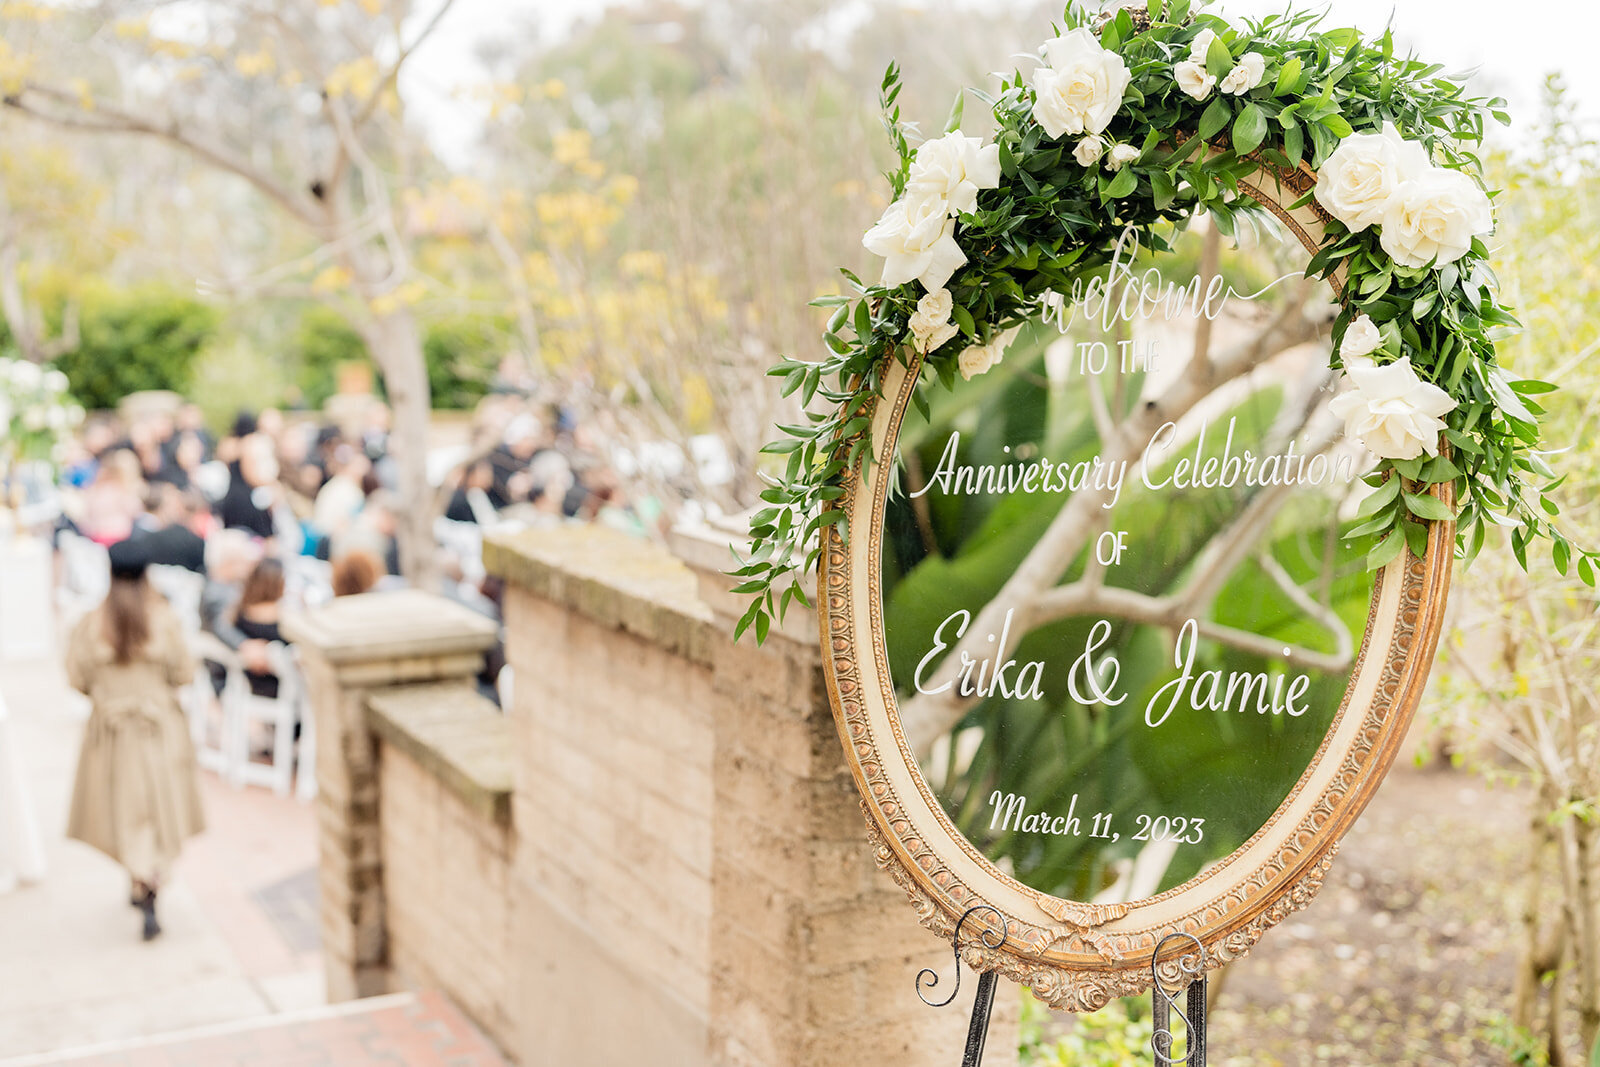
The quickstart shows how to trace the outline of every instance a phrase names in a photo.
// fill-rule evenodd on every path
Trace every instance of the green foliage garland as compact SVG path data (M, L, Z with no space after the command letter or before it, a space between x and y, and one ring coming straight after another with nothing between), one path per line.
M1041 316L1045 299L1107 264L1119 235L1131 224L1160 252L1159 222L1181 227L1202 211L1227 235L1241 212L1260 209L1237 188L1262 163L1316 169L1352 133L1379 132L1386 122L1426 148L1434 163L1476 175L1486 118L1506 122L1502 100L1471 99L1439 66L1396 55L1390 32L1369 43L1354 29L1322 29L1320 14L1288 13L1233 25L1185 0L1151 0L1147 9L1096 17L1074 2L1064 12L1065 30L1093 26L1103 47L1120 55L1132 76L1121 106L1102 137L1137 149L1139 158L1115 171L1075 161L1071 137L1051 138L1032 116L1034 93L1019 71L1003 81L998 96L967 90L992 107L1001 165L1000 188L981 191L975 211L960 216L955 237L968 260L948 282L958 334L927 356L914 400L925 415L930 378L952 388L961 351ZM1483 241L1445 267L1402 268L1382 249L1374 227L1355 234L1335 220L1305 273L1345 277L1344 305L1332 331L1335 350L1355 317L1364 313L1383 331L1386 357L1409 357L1416 373L1458 402L1445 419L1448 450L1436 457L1383 461L1368 479L1375 488L1353 535L1370 539L1369 567L1381 568L1407 548L1425 553L1428 523L1455 518L1461 558L1475 557L1490 525L1506 526L1514 555L1525 566L1530 545L1548 540L1556 566L1595 584L1597 557L1573 544L1551 521L1559 512L1550 494L1560 481L1538 453L1540 407L1535 398L1556 388L1547 382L1513 380L1496 364L1494 338L1519 323L1501 302ZM828 405L764 449L786 463L751 520L752 550L733 573L751 604L738 625L764 639L774 617L807 598L793 578L816 567L824 528L847 523L838 501L872 460L868 429L890 360L908 361L908 323L925 288L916 280L890 289L843 272L854 295L823 297L813 304L833 310L824 337L829 354L818 363L786 359L769 371L809 409L817 397ZM1265 59L1265 77L1247 93L1196 100L1178 88L1173 69L1207 28L1216 34L1204 66L1218 78L1249 51ZM900 72L891 64L880 87L885 126L900 164L886 175L894 198L904 194L915 151L897 105ZM1425 491L1436 483L1453 484L1455 512ZM963 92L952 111L946 131L960 127Z

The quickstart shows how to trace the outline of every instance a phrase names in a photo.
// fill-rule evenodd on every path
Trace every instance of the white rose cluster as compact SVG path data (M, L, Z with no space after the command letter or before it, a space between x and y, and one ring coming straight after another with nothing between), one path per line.
M67 396L69 385L67 377L58 370L43 368L29 361L18 359L0 359L0 447L10 440L21 444L23 455L43 455L37 436L48 434L53 438L80 424L84 417L83 408L69 402ZM48 439L43 442L46 452L53 441Z
M1471 177L1460 171L1434 165L1421 144L1404 139L1390 122L1377 134L1354 134L1344 139L1321 167L1315 191L1316 201L1354 233L1378 225L1380 245L1397 265L1408 268L1442 266L1459 259L1470 250L1473 239L1493 231L1493 215L1489 198Z
M911 316L908 326L918 350L926 354L936 350L956 335L960 329L949 321L953 310L953 299L948 289L942 288L923 296L918 303L916 312Z
M1174 65L1174 77L1180 89L1186 94L1197 100L1205 100L1219 85L1219 80L1207 70L1208 53L1218 34L1210 28L1203 28L1192 43L1188 59ZM1259 53L1244 53L1220 83L1221 92L1232 95L1243 95L1261 84L1265 75L1265 59Z
M878 222L862 238L865 248L885 258L881 284L892 288L918 279L930 294L943 289L955 271L967 261L955 238L956 216L975 210L979 191L998 187L1000 178L999 147L955 132L920 145L911 165L904 195L887 208Z
M1045 61L1031 76L1035 94L1032 115L1049 136L1082 135L1073 151L1074 160L1087 169L1104 159L1107 170L1115 171L1140 157L1138 149L1128 145L1114 145L1102 134L1121 107L1132 75L1120 55L1103 47L1090 29L1079 28L1044 44Z

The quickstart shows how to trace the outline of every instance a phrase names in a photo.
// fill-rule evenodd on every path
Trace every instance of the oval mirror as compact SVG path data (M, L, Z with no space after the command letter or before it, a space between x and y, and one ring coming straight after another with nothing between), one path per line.
M1202 215L1180 229L1126 232L1110 263L1051 298L1047 316L1016 334L998 364L916 405L917 359L889 370L871 428L874 461L845 501L854 537L829 536L821 608L836 713L879 843L878 858L912 895L926 925L948 936L967 911L984 904L1006 920L1000 947L965 939L999 923L975 918L962 935L969 962L1016 977L1057 1006L1082 1011L1148 987L1152 952L1169 933L1198 937L1212 967L1244 954L1266 928L1312 899L1337 845L1392 761L1428 671L1449 576L1453 529L1437 522L1424 557L1405 553L1376 575L1351 539L1373 461L1329 410L1339 375L1328 366L1335 291L1301 274L1323 231L1312 207L1293 208L1313 176L1263 171L1243 191L1261 204L1226 235Z

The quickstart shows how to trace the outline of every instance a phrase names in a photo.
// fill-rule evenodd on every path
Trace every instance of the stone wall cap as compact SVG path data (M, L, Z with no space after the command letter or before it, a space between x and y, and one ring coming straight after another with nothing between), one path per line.
M331 662L342 663L480 652L492 648L498 639L498 623L448 598L415 590L343 596L315 609L287 614L281 626L287 640L313 649Z
M484 562L489 573L602 624L623 629L696 662L708 662L712 642L723 640L708 606L698 597L696 576L660 545L599 526L566 526L555 528L492 533L485 537Z
M384 742L405 753L481 816L509 826L514 777L512 736L508 719L470 684L459 681L402 686L373 692L366 703L372 731Z

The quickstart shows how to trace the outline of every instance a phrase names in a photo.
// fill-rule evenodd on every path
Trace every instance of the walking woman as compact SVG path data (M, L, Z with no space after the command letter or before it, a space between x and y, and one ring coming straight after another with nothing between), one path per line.
M90 697L92 706L80 754L67 835L91 845L125 866L132 881L132 901L143 913L143 938L150 941L161 932L156 913L156 895L186 839L203 830L195 757L176 689L192 679L194 667L177 617L146 580L147 558L138 542L122 542L110 548L112 580L105 603L80 621L69 641L66 666L70 684Z

